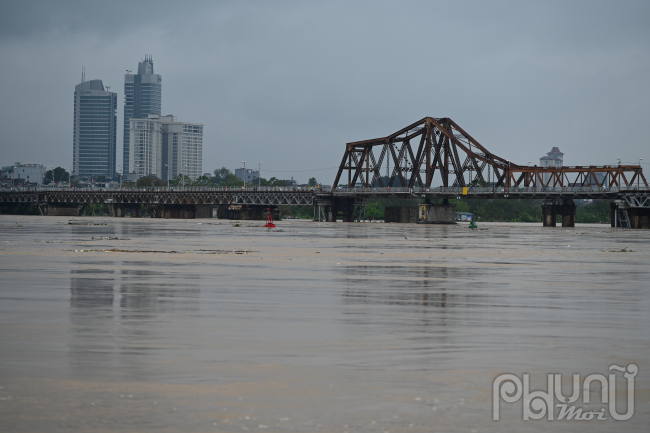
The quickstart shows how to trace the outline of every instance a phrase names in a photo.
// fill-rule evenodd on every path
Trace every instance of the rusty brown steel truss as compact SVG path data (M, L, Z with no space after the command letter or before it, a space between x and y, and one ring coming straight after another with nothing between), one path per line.
M412 188L416 186L431 187L437 170L442 180L442 186L464 187L468 186L527 187L611 186L628 187L639 185L649 187L640 165L594 166L570 166L551 168L518 165L491 153L449 118L438 118L426 117L387 137L348 143L333 186L338 187L345 170L347 173L347 187L353 187L360 183L364 187L393 187L397 178L400 186ZM386 167L386 177L382 176L382 167ZM381 149L378 155L373 151Z

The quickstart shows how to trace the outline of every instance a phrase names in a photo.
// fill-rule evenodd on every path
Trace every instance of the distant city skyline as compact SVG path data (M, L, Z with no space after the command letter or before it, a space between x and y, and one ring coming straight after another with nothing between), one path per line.
M106 3L27 0L6 5L0 18L0 127L3 132L0 147L4 165L17 161L72 167L71 89L79 82L78 69L85 64L88 78L100 78L118 94L117 165L123 165L124 108L122 90L126 70L133 70L152 53L156 73L164 75L162 114L173 114L183 121L205 124L203 159L205 172L221 166L238 168L241 161L265 161L263 177L292 177L305 181L314 174L323 183L332 183L346 143L389 134L426 116L452 118L483 146L517 164L527 164L557 145L565 154L565 165L616 164L618 158L627 163L650 162L645 128L650 112L650 28L647 24L650 2L562 1L532 2L498 1L437 2L433 1L387 2L211 2L198 0L179 14L178 5L167 0L133 2L122 0ZM444 53L427 51L432 46L445 45Z

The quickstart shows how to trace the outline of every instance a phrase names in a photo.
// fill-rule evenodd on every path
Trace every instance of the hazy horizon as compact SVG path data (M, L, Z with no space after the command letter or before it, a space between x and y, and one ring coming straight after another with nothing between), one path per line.
M481 2L271 2L197 1L180 4L167 1L89 3L78 0L51 2L34 0L5 4L0 15L0 89L1 165L17 161L70 168L72 161L73 93L84 65L87 79L100 79L118 94L117 164L122 164L122 121L125 71L135 70L145 54L152 55L156 74L162 74L162 114L174 114L180 121L204 123L203 172L224 166L234 171L245 160L247 168L257 169L262 160L262 177L295 178L303 183L312 175L325 184L332 182L347 142L385 136L424 117L450 117L490 151L519 164L535 163L555 145L565 153L565 165L615 164L620 157L624 162L650 161L645 133L650 85L649 27L650 3L640 1L620 2L595 1L522 3L509 1Z

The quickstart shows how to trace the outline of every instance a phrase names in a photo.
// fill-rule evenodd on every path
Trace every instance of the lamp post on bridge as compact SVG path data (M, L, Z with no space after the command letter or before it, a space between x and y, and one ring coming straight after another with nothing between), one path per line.
M261 188L261 164L264 162L259 162L258 180L258 189Z
M243 187L241 188L245 189L246 181L246 174L245 161L242 161L243 167L243 174L242 178L243 182Z
M640 177L642 170L641 165L642 163L640 162L644 159L643 158L639 158L639 167L640 167L639 171L639 175L637 175L637 188L641 187L640 186Z

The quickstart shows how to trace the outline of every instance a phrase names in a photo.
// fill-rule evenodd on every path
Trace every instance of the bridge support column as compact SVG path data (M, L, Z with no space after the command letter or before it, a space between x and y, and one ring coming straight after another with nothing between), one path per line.
M213 205L195 205L195 218L212 218L213 216Z
M542 205L542 209L543 227L556 227L556 217L555 206L552 202L546 202Z
M124 205L120 204L113 204L112 207L114 217L124 217L125 213L125 209Z
M352 199L345 199L339 204L339 208L342 214L342 222L354 222L354 203Z
M576 212L576 206L573 200L564 200L563 204L556 207L560 207L559 212L562 216L562 227L575 228Z
M330 204L325 206L325 218L326 222L336 222L337 214L338 216L338 211L337 207L333 204Z
M152 217L158 218L171 219L194 219L196 216L196 212L195 205L152 205L148 207L152 214Z
M647 215L641 215L640 218L640 228L645 229L646 229L650 228L650 215L646 214Z
M634 203L629 203L624 200L617 200L610 205L611 215L611 226L615 227L637 229L650 228L650 208L642 206L635 206Z
M365 208L365 203L363 200L346 197L344 198L338 198L321 202L317 205L324 207L325 215L325 220L328 222L336 222L340 214L343 222L355 222L355 210Z
M456 224L455 220L456 216L456 205L447 203L437 204L431 204L429 203L425 204L425 213L423 223L430 224ZM419 207L415 209L417 218L419 211Z
M137 205L130 208L131 217L134 218L138 218L142 217L142 210L140 205Z
M556 227L556 215L562 215L562 227L566 227L571 228L575 227L576 213L576 205L572 199L564 200L561 204L556 203L552 200L546 200L544 204L542 204L542 209L543 227Z
M48 203L45 209L46 210L45 214L49 216L79 216L79 204L59 203Z
M386 206L385 209L384 218L384 222L389 223L417 223L419 216L420 207L394 206Z
M222 204L217 206L217 218L220 219L228 219L229 217L229 209L230 205L226 204Z

